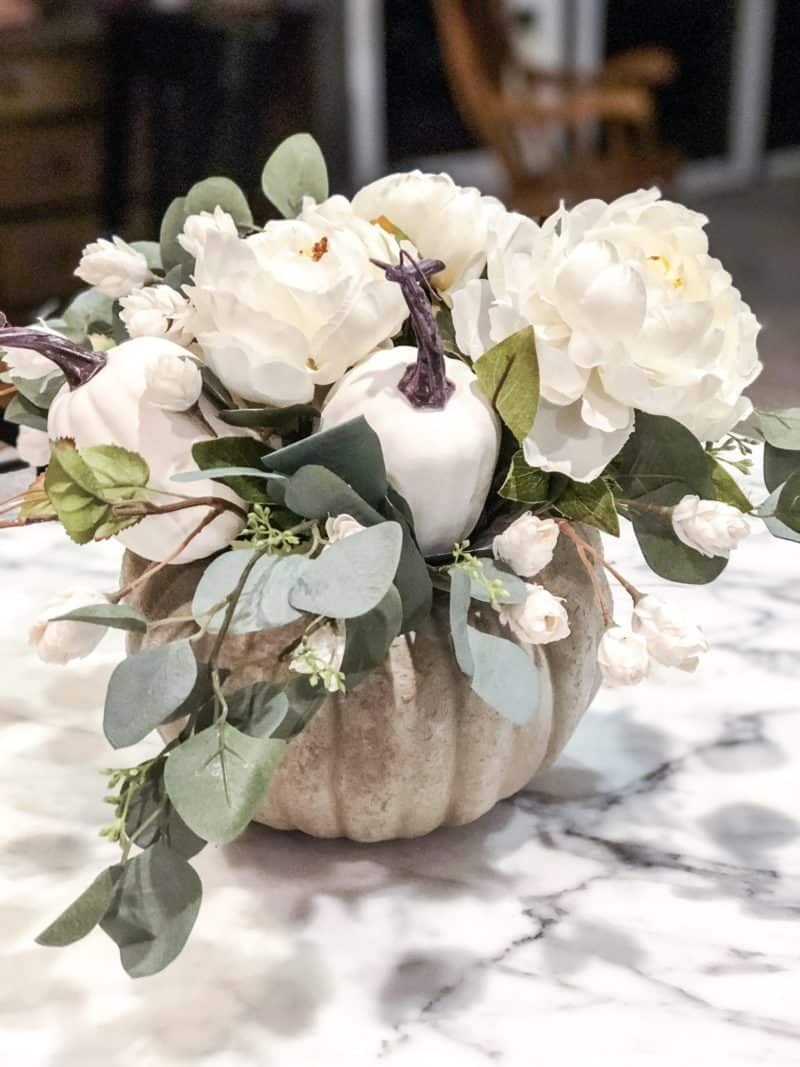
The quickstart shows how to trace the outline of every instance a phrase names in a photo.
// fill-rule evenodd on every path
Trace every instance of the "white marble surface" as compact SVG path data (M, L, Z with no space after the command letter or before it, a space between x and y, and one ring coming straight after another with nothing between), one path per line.
M715 587L669 590L704 625L714 650L694 677L670 671L636 690L602 692L558 765L531 789L465 829L439 832L424 840L371 846L326 842L254 828L233 846L206 850L198 859L206 896L190 945L172 967L156 978L132 982L119 968L114 945L100 932L67 950L39 949L32 938L114 855L96 831L107 818L98 769L114 761L99 730L104 683L121 650L117 637L108 637L91 659L66 669L45 667L25 647L26 626L53 587L78 581L112 590L119 551L112 544L80 551L49 527L0 534L2 771L2 964L0 1026L4 1062L20 1067L243 1067L326 1067L575 1064L622 1067L681 1064L794 1066L799 1062L800 840L798 833L800 629L800 552L763 534L750 539ZM609 551L644 587L655 587L627 537Z

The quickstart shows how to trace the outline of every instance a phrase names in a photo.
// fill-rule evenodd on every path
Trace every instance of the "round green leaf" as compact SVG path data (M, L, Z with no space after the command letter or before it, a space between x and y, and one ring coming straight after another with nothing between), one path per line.
M226 177L212 177L195 184L187 195L184 206L186 217L203 212L213 212L218 206L232 216L237 225L248 226L253 225L253 216L245 195L236 183Z
M81 939L93 930L106 914L110 906L114 890L114 878L112 869L107 869L100 873L88 888L45 930L35 939L38 944L49 947L64 947Z
M187 639L169 643L159 648L147 649L128 657L117 666L112 674L106 695L103 726L106 737L114 748L124 747L137 743L158 726L167 721L178 712L193 692L198 676L198 666L190 643Z
M300 214L304 196L310 196L318 203L327 199L329 192L328 174L323 154L315 140L308 133L299 133L288 138L277 147L266 163L262 176L262 187L266 196L285 218L293 218Z

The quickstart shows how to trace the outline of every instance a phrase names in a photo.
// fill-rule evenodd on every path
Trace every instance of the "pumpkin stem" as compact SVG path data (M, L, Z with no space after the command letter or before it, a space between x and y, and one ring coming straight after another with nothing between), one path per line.
M399 285L409 309L411 324L417 341L418 353L417 360L406 369L398 385L400 390L413 406L419 408L444 409L455 387L446 376L445 358L435 318L428 295L430 288L429 277L443 270L446 264L438 260L428 259L416 261L402 249L399 264L394 265L372 260L374 264L384 270L387 279Z
M0 311L0 347L20 348L35 351L52 361L63 372L70 389L73 390L87 383L107 364L106 355L70 341L55 334L31 328L16 328L9 325L6 316Z

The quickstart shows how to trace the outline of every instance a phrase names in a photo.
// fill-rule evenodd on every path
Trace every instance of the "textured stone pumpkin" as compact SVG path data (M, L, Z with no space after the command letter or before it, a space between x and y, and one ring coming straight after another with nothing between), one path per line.
M596 653L603 626L587 575L570 544L561 539L552 563L538 578L552 593L566 598L573 633L566 640L531 651L541 669L542 697L538 714L525 726L515 726L486 706L472 691L457 666L451 649L446 596L436 593L433 612L416 636L397 638L386 662L350 694L330 696L305 731L291 741L283 764L274 777L256 820L277 829L298 829L317 837L347 837L363 842L424 835L438 827L467 824L525 786L536 772L555 760L595 694L598 683ZM227 638L220 664L234 671L228 685L236 688L264 680L286 678L286 668L276 657L303 629L303 622L277 630ZM187 615L194 590L207 561L167 568L138 588L129 600L151 620ZM129 637L130 651L192 633L184 624L158 627L151 638ZM123 583L141 574L147 563L128 552L123 562ZM483 611L480 626L488 632L502 632L492 611ZM586 539L599 543L589 531Z

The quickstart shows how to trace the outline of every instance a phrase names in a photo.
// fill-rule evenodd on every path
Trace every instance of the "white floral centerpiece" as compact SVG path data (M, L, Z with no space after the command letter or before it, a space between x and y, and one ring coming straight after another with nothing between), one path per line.
M129 974L151 974L167 965L183 947L200 905L200 883L189 860L206 842L223 843L244 830L301 735L329 700L343 700L387 664L402 640L418 651L433 613L445 621L449 678L460 678L485 714L523 727L544 713L546 649L570 640L578 606L546 587L556 553L571 553L601 622L596 665L609 685L633 685L654 663L693 672L707 645L697 626L655 595L644 596L605 561L590 527L616 537L621 517L632 523L646 561L665 580L703 584L721 575L731 551L760 517L776 536L800 541L800 417L796 411L756 415L742 392L758 375L757 321L720 263L709 255L704 217L649 190L559 210L539 225L443 175L391 174L347 199L329 194L325 162L311 138L298 134L278 148L264 168L264 192L285 218L258 227L242 191L226 179L211 178L171 204L156 244L101 240L87 247L76 273L88 286L56 320L0 330L6 380L18 390L7 417L20 423L20 452L44 471L22 495L4 503L4 527L58 521L77 544L118 537L140 570L115 591L73 590L41 615L30 636L42 659L59 664L89 654L111 626L149 643L116 667L106 698L104 730L113 747L125 747L160 728L167 740L159 756L109 775L115 819L104 833L123 853L39 939L50 946L71 943L99 924L119 946ZM226 645L239 635L289 633L276 676L243 687L223 664ZM196 567L190 610L177 637L137 606L137 593L183 568ZM766 502L751 504L731 471L747 469L754 441L765 441ZM615 624L604 571L634 600L631 626Z

